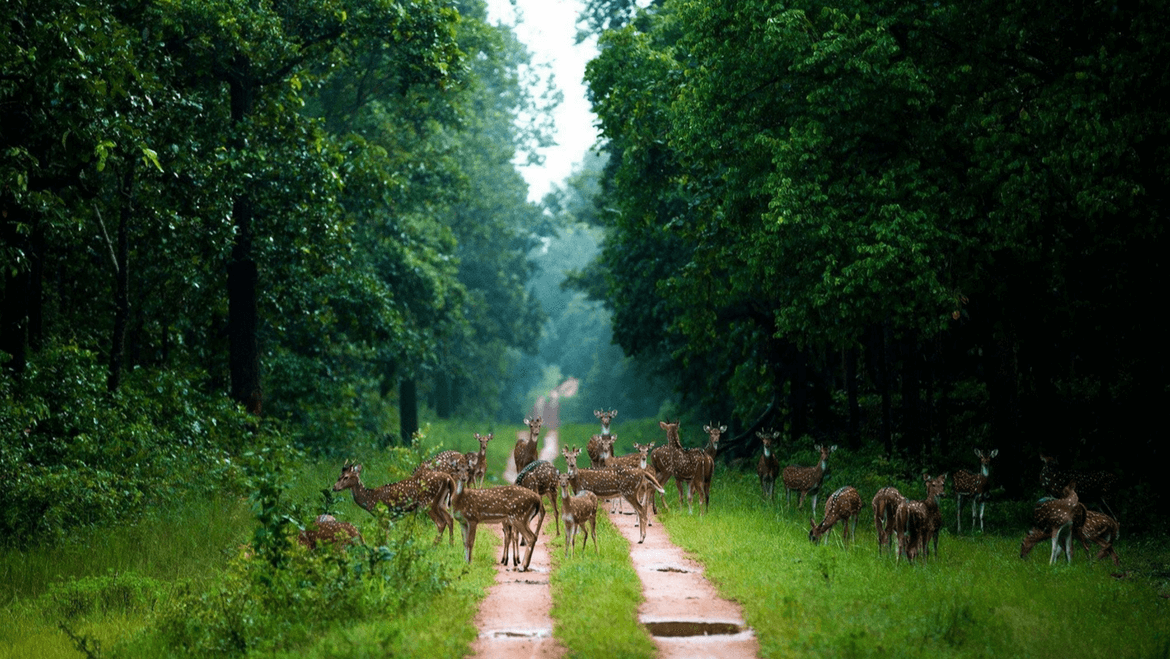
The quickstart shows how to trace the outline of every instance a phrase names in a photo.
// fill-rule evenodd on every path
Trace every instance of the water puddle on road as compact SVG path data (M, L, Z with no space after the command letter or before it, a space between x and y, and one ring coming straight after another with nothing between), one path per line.
M718 622L668 621L643 623L654 637L683 637L725 635L733 635L744 631L742 627L734 623Z

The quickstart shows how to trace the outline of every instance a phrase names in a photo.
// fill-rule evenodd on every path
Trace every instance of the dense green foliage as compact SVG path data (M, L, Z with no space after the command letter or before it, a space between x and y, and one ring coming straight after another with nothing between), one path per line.
M503 381L523 352L535 352L544 312L525 289L539 215L511 161L547 143L547 127L539 120L518 124L520 115L540 118L557 98L543 89L509 27L488 24L483 2L300 1L289 3L153 1L19 2L0 9L0 264L0 507L3 544L58 537L75 527L126 519L184 491L250 491L240 467L245 452L293 446L332 455L358 444L409 439L416 403L398 405L399 386L445 415L496 413Z
M1014 496L1030 496L1042 451L1059 454L1063 465L1115 469L1132 482L1152 478L1166 464L1165 451L1148 438L1167 402L1165 342L1150 315L1149 292L1165 284L1165 179L1170 165L1167 79L1142 64L1166 59L1166 15L1159 3L1099 4L909 3L883 0L836 3L674 0L657 4L601 36L601 53L586 73L609 159L598 218L608 231L599 259L575 281L612 309L616 341L632 356L670 363L674 382L701 413L726 419L733 427L732 453L750 453L756 428L775 425L793 439L878 443L930 469L969 462L972 447L999 448L1002 483Z

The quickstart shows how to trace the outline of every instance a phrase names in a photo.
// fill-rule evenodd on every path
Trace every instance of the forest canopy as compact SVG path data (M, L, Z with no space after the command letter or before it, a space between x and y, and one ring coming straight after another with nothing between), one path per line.
M1041 467L1037 452L1057 453L1065 462L1117 467L1140 481L1166 463L1165 451L1151 434L1167 404L1166 345L1151 296L1163 289L1170 83L1165 71L1167 16L1160 3L808 2L668 0L637 9L627 2L591 2L582 23L600 33L600 54L586 74L609 160L599 207L607 235L599 257L573 281L612 309L615 338L628 354L665 365L693 407L736 421L731 451L752 452L754 429L775 425L791 443L847 435L853 447L872 441L922 464L966 464L974 447L1000 448L1002 481L1017 495Z

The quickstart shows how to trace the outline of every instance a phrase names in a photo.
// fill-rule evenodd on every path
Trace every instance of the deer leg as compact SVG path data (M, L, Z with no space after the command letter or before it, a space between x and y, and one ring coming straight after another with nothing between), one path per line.
M464 536L465 558L466 562L470 565L472 558L472 554L475 540L476 530L476 524L473 522L469 522L464 525Z
M536 535L521 518L518 520L519 532L523 534L525 538L528 542L522 567L517 571L528 571L532 555L536 541Z

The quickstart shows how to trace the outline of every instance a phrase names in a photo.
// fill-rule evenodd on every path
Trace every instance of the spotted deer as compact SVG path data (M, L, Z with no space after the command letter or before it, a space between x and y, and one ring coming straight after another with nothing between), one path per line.
M1058 466L1058 461L1056 457L1039 454L1043 465L1040 475L1040 485L1047 495L1054 498L1063 496L1063 490L1066 484L1074 480L1078 483L1078 496L1081 501L1099 502L1108 510L1112 512L1104 498L1116 484L1117 478L1112 472L1104 471L1096 471L1086 472L1062 470Z
M667 440L665 444L652 450L650 454L651 470L659 484L664 488L671 478L675 478L679 463L683 459L681 443L672 440L677 440L679 422L670 423L660 420L660 427L667 433ZM657 514L656 498L651 492L651 509ZM664 509L669 510L669 506L663 494L662 499Z
M480 435L478 432L473 435L479 444L479 450L463 454L470 467L470 456L476 455L475 467L471 472L471 478L469 485L474 483L476 487L482 487L486 474L486 449L488 444L493 438L493 434Z
M680 422L670 423L660 422L660 426L666 431L668 447L672 448L673 474L678 492L680 507L684 502L684 493L689 512L693 514L693 500L695 493L701 493L705 475L706 455L701 449L688 449L683 447L680 440L679 431Z
M946 496L945 489L945 484L948 474L944 473L932 480L927 474L924 478L927 488L927 498L926 502L928 515L927 533L923 545L924 553L937 555L940 531L943 525L943 521L938 499ZM933 551L928 547L928 543L933 544ZM933 497L931 491L934 491Z
M522 437L517 440L513 453L514 463L517 472L521 471L529 464L537 459L538 455L538 441L542 422L541 417L536 417L532 419L527 418L523 421L528 425L529 431L529 435L526 439Z
M559 521L560 513L558 507L558 478L560 473L552 463L545 460L536 460L524 468L516 477L515 484L529 489L544 497L548 497L554 512L554 521L555 535L560 536ZM542 507L537 528L541 527L544 517L544 508Z
M708 442L704 449L704 451L710 460L707 460L708 469L705 476L703 492L705 504L709 504L709 499L713 477L715 461L722 434L727 431L727 426L717 426L709 424L703 427L704 432L708 433Z
M811 494L812 509L815 510L820 487L827 471L827 460L830 454L837 449L836 445L829 446L818 445L814 446L820 453L820 459L817 465L810 467L791 465L785 467L781 473L786 495L786 505L790 500L791 491L799 491L800 493L797 509L801 509L806 496Z
M590 468L601 468L606 460L613 456L613 447L617 439L617 435L611 434L607 435L592 435L586 446L586 452L590 460Z
M895 513L898 507L905 498L895 487L887 486L878 490L871 502L873 510L875 527L880 555L884 547L890 546L891 539L894 529Z
M457 471L460 466L468 466L468 462L467 455L462 452L455 450L446 450L436 455L421 462L415 469L415 473L426 470L436 471L440 471L454 477Z
M645 445L634 443L635 452L621 456L611 457L604 460L600 468L617 468L621 467L647 469L649 468L649 453L654 447L654 442L650 442L649 444ZM612 499L611 514L615 514L620 511L622 498Z
M779 461L774 451L780 432L769 429L764 431L757 431L756 435L761 441L763 445L763 452L757 465L757 472L763 496L770 501L774 499L774 486L776 479L780 472Z
M610 438L612 434L610 426L612 419L616 417L617 410L606 411L604 410L595 410L594 415L601 421L601 430L600 434L592 435L586 446L586 452L590 459L590 468L601 468L602 454L605 447L603 440ZM608 444L611 456L612 452L613 441ZM617 436L613 436L615 440Z
M596 529L596 516L598 499L592 492L586 491L574 496L569 474L558 474L558 487L562 501L563 517L565 528L565 557L571 556L571 551L575 552L575 541L578 531L584 532L583 551L587 548L588 540L592 534L596 551L598 552Z
M1076 490L1077 484L1075 480L1069 482L1062 492L1063 496L1059 499L1047 498L1040 500L1034 509L1033 518L1033 527L1026 536L1021 547L1020 557L1025 558L1036 544L1047 538L1051 538L1052 546L1050 557L1050 565L1054 564L1062 551L1066 554L1066 562L1072 563L1072 537L1081 535L1083 526L1086 520L1086 508L1080 502Z
M897 537L899 561L903 555L911 562L919 555L926 553L927 545L932 536L933 519L941 520L941 515L938 511L938 497L944 494L946 473L937 478L931 478L927 473L923 477L927 492L925 500L915 500L903 499L895 510L894 523L894 531Z
M477 489L466 488L471 473L463 467L458 473L454 492L451 497L451 507L455 518L460 524L463 532L465 561L471 563L478 524L502 523L511 534L518 534L526 541L526 552L521 564L514 544L505 539L504 554L505 563L510 546L513 552L513 565L520 565L517 571L527 571L540 527L534 532L529 525L531 520L544 513L541 497L530 489L514 485Z
M610 426L612 419L616 417L618 413L616 409L607 412L603 410L595 410L594 413L601 423L601 436L607 436L611 434Z
M1086 510L1085 519L1080 537L1080 541L1087 554L1090 552L1088 542L1095 542L1101 549L1096 557L1097 561L1107 556L1111 557L1115 565L1120 565L1119 557L1113 546L1119 535L1119 523L1108 515L1103 513L1091 510Z
M562 448L562 453L567 463L570 482L574 492L588 491L593 492L600 500L620 496L632 505L638 515L641 534L639 543L644 542L648 520L648 511L643 503L649 487L664 495L665 491L650 470L627 468L597 469L578 469L577 462L581 448Z
M842 522L842 543L851 538L855 540L856 526L862 506L862 500L856 489L851 486L843 486L826 498L824 518L821 523L817 523L814 516L810 516L811 528L809 532L809 540L817 545L822 536L830 532L835 523Z
M994 449L985 453L979 449L974 449L975 454L980 460L980 473L974 473L961 469L955 473L953 479L956 498L956 518L957 532L961 532L961 512L964 497L971 497L972 523L974 529L976 517L976 511L978 507L978 518L980 531L984 531L984 509L990 490L990 461L998 455L998 450Z
M310 550L314 550L319 543L325 542L335 545L345 546L355 542L365 544L361 534L353 524L336 520L332 515L322 514L317 517L313 526L300 531L297 538L298 543Z
M347 462L342 468L339 478L332 487L334 492L351 488L354 502L367 511L372 513L378 503L383 503L390 511L408 512L424 507L438 529L435 545L441 540L444 530L449 530L450 541L453 545L454 521L446 505L455 487L454 479L450 475L440 471L418 470L408 478L373 489L367 488L362 484L360 477L362 464Z

